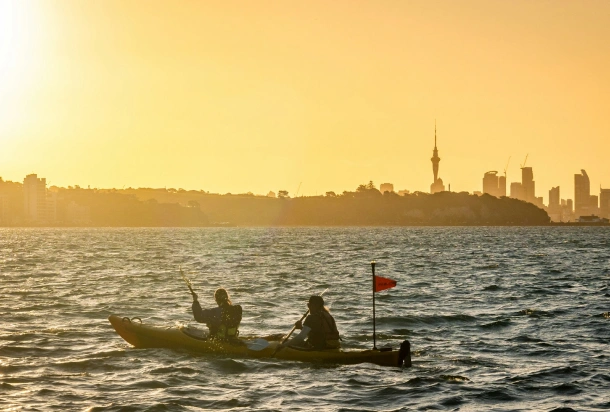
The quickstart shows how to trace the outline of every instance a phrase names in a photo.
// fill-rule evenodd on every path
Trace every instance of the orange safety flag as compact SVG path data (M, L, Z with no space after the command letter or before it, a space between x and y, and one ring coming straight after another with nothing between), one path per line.
M397 281L391 279L378 276L375 275L375 277L374 292L378 292L387 289L395 287L397 285Z

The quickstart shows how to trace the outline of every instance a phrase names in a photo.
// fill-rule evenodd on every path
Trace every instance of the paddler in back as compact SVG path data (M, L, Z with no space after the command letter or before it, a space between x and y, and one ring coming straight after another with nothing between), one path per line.
M298 321L295 325L296 329L301 329L300 333L283 345L292 346L303 346L307 348L319 350L326 349L336 349L340 348L340 339L338 330L334 319L330 313L327 307L324 306L324 301L322 296L314 295L310 297L308 304L309 313L304 322Z
M221 287L214 292L214 297L218 307L209 309L203 309L198 301L197 294L193 293L193 300L192 309L194 317L197 322L204 323L209 328L210 338L224 340L229 340L236 339L239 333L238 328L242 318L242 307L239 305L233 305L226 290Z

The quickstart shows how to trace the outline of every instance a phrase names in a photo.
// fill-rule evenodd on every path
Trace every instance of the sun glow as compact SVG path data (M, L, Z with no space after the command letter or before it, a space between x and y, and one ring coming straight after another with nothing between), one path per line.
M30 30L27 10L24 6L26 3L2 0L0 3L0 75L0 87L6 88L14 86L19 77L19 72L23 70L28 64L28 58L31 52L30 46L31 42Z
M15 124L25 114L18 109L35 79L34 74L37 68L36 63L40 52L41 22L37 17L35 4L28 1L0 0L0 124L0 132L4 131L11 124Z

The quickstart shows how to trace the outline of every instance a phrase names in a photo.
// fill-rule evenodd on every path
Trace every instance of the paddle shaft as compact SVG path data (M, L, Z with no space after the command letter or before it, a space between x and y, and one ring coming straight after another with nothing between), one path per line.
M296 328L297 325L295 324L287 336L280 341L280 345L282 344L289 339L292 334ZM300 320L296 323L301 322L306 318L310 311L309 308L305 313L300 319Z
M193 289L189 279L185 277L185 276L180 266L179 270L182 277L190 291L190 292L194 298L197 296Z

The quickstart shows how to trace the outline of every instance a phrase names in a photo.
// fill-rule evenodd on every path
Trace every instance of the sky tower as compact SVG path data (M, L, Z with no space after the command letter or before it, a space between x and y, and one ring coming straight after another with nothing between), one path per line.
M438 176L439 163L441 159L438 155L437 143L436 126L436 120L435 122L435 133L434 137L435 141L435 145L433 151L433 156L431 159L433 167L434 180L431 186L430 191L431 193L435 193L440 192L445 190L443 182Z
M431 159L433 167L433 170L434 178L433 182L436 182L438 178L438 173L440 158L438 155L437 143L436 124L436 120L435 122L435 133L434 137L435 141L435 145L433 151L433 156Z

